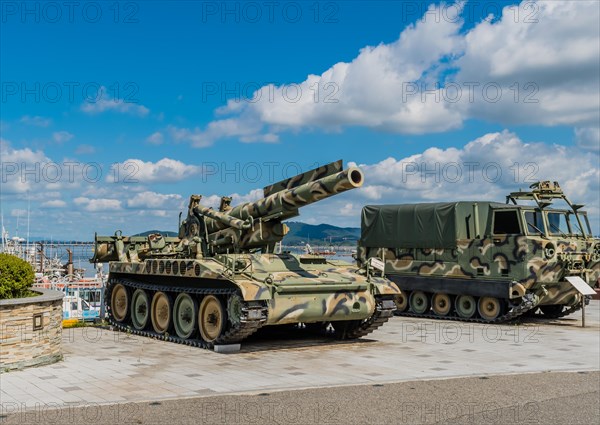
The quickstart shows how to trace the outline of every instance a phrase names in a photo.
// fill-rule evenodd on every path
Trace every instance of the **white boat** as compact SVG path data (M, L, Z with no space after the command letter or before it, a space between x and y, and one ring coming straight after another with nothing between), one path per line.
M78 321L93 321L99 318L100 314L100 307L95 308L87 301L80 296L79 291L75 291L74 295L66 295L63 299L63 321L72 319L76 319Z

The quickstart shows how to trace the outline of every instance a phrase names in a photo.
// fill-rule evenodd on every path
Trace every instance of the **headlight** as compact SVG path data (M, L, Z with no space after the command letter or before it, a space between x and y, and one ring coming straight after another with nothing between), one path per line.
M554 245L551 243L547 243L544 248L544 254L545 258L550 259L554 257L556 253L556 251Z
M593 260L596 261L600 260L600 243L596 243L594 246L593 251Z

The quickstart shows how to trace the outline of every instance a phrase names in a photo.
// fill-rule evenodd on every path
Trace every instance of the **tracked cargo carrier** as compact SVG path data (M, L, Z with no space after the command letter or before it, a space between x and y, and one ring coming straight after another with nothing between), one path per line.
M403 293L397 297L397 314L438 318L496 323L506 321L526 313L531 314L540 309L544 316L554 318L565 316L579 309L581 305L581 295L565 278L569 276L579 276L591 286L596 285L600 274L600 241L593 237L586 212L580 209L584 206L571 203L557 182L544 181L532 185L529 191L514 192L507 196L506 203L482 202L468 202L367 206L362 210L362 232L357 252L358 266L366 265L370 258L383 259L385 275L396 283ZM566 206L563 210L549 207L556 200L562 200ZM517 201L530 201L528 206Z
M329 260L320 256L276 253L276 246L288 231L284 220L298 215L298 208L363 185L363 174L359 168L342 169L342 162L338 161L264 188L264 197L257 201L231 207L231 198L223 197L218 210L203 206L199 195L191 195L186 219L180 224L178 237L166 237L160 234L153 234L146 237L127 237L118 232L113 236L96 236L93 262L110 262L105 299L109 321L116 327L133 333L206 348L219 344L238 343L264 325L307 323L321 326L330 322L337 337L345 339L358 338L368 334L388 320L395 309L393 297L399 294L398 287L388 280L363 274L350 263Z

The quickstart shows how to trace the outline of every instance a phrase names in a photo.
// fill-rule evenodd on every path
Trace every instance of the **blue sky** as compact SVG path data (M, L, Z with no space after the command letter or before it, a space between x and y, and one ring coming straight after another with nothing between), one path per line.
M558 178L577 201L587 203L598 231L599 34L597 2L469 2L465 4L421 2L280 2L274 7L269 2L113 1L79 3L1 2L0 50L2 167L2 208L6 228L14 234L18 216L22 222L28 201L32 204L32 235L45 235L51 222L53 237L90 238L93 232L112 233L117 227L128 233L154 228L175 228L178 213L191 193L201 193L210 205L222 194L235 194L239 202L258 197L254 190L299 170L339 159L364 165L367 186L308 209L302 217L306 222L358 225L361 204L443 200L458 196L501 200L507 192L526 185L523 175L533 169L536 178ZM444 182L444 165L470 161L497 163L504 175L490 182L478 170L475 181ZM440 167L441 181L407 173L406 162ZM135 182L114 181L114 163L131 164ZM86 181L80 170L90 163L102 172L100 181ZM44 174L48 163L57 164L63 176L53 183ZM78 164L73 181L68 181L66 162ZM260 100L235 102L237 96L251 95L261 93ZM462 89L460 101L450 102L452 86ZM474 100L466 101L469 84L474 84ZM497 88L503 93L500 101L490 101ZM511 166L516 163L521 170L517 179ZM492 96L481 91L484 86L492 89ZM257 166L262 177L253 178Z

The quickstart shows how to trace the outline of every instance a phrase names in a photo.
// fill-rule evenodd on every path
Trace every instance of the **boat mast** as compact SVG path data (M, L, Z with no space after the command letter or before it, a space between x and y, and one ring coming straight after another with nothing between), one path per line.
M27 218L27 231L26 248L26 252L27 252L26 256L29 255L29 251L30 227L30 199L29 192L27 192L28 203Z
M4 225L3 215L3 211L1 210L0 209L1 228L2 236L1 234L2 244L2 252L4 252L6 248L6 239L7 237Z
M19 230L19 224L20 214L20 210L17 210L17 219L16 232L15 236L18 240Z

